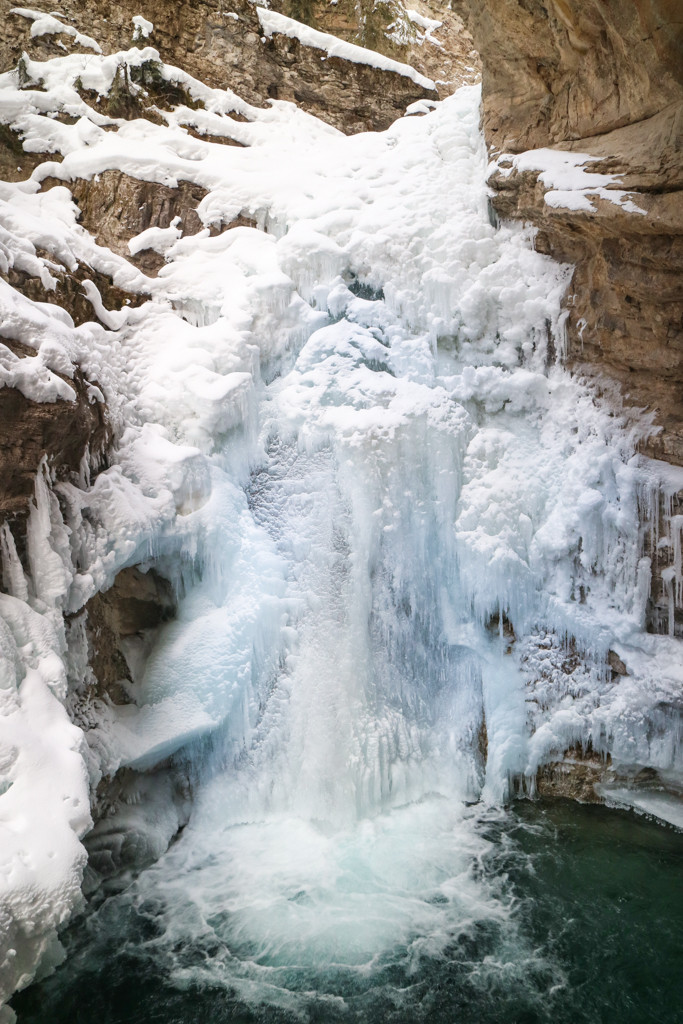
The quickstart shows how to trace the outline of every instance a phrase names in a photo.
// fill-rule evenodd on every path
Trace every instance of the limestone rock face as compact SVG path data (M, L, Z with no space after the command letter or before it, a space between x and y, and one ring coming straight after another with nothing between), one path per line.
M293 101L341 131L384 130L415 100L438 97L436 91L423 89L408 77L334 57L277 33L267 40L263 35L256 9L248 0L233 0L227 12L218 0L169 4L163 0L152 0L145 4L145 17L155 25L148 43L158 49L162 60L182 68L211 87L230 88L251 104L264 106L272 98ZM140 3L127 0L113 6L94 5L86 0L65 0L59 11L76 28L97 40L104 52L115 52L133 45L133 17L140 14ZM0 3L0 69L16 66L24 50L37 60L62 54L67 50L78 49L73 36L49 35L30 39L30 21L10 13L13 4L5 0Z
M151 227L168 228L177 217L184 236L194 234L203 229L203 225L195 210L206 193L200 186L180 180L175 188L133 178L119 171L108 171L90 180L78 179L70 188L81 212L79 223L94 235L98 243L127 258L149 276L155 276L165 260L155 250L145 249L133 256L127 244L134 236Z
M93 397L90 384L79 372L68 382L76 396L75 401L37 402L26 397L16 388L0 387L0 522L8 518L19 521L19 537L34 491L36 475L42 459L46 457L51 474L58 478L78 477L85 457L95 469L103 460L110 438L104 403ZM35 352L20 343L1 339L19 357L33 356Z
M451 94L459 85L475 83L481 76L480 56L473 47L472 37L465 24L462 0L405 0L388 0L378 3L373 0L338 0L333 5L327 0L277 0L269 6L285 15L350 42L369 48L406 63L433 80L440 98Z
M609 770L609 759L605 760L591 752L584 752L579 748L574 748L565 752L563 759L542 765L538 770L535 780L535 794L540 797L549 799L562 798L575 800L581 803L598 804L604 802L595 790L596 785L603 782Z
M490 144L500 150L516 152L604 134L621 127L648 119L673 103L680 102L683 71L681 9L676 0L534 0L470 0L469 24L483 64L484 128Z
M590 155L589 170L614 177L608 188L628 191L629 208L601 198L591 198L592 211L549 205L544 198L548 189L533 171L492 174L493 205L501 217L526 219L538 227L537 248L577 267L567 298L568 361L572 366L599 371L618 383L625 401L652 413L658 430L645 445L646 454L683 465L683 206L683 33L678 5L666 0L582 0L573 4L552 0L470 0L469 24L483 63L483 122L489 148L501 164L500 154L547 147Z

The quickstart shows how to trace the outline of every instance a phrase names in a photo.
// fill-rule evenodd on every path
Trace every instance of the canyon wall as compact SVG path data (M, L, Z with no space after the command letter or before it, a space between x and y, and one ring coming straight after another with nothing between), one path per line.
M470 0L468 22L483 65L483 126L494 166L490 179L493 206L501 217L526 219L537 226L536 248L576 267L567 302L567 360L580 372L597 371L618 384L625 402L652 414L656 429L643 449L648 455L679 465L683 463L683 164L683 18L679 4L665 0L516 0ZM578 153L587 155L585 183L588 190L580 209L570 209L556 193L558 177L548 166L576 167ZM527 151L549 148L561 155L554 160L546 154L513 158ZM590 192L589 185L604 186L598 194Z
M157 47L162 61L178 66L211 87L231 89L248 102L264 107L270 99L290 100L346 133L387 128L415 100L438 97L437 89L426 89L405 75L326 54L284 34L265 35L255 5L248 0L187 2L170 5L160 0L152 0L144 5L145 17L155 26L149 38L137 41ZM343 7L309 11L309 24L413 66L447 94L464 81L475 81L480 73L478 59L461 18L444 9L445 42L425 41L425 30L409 19L402 4L395 2L391 8L397 29L388 35L381 31L382 17L367 18L354 6L355 16L344 17ZM96 40L106 54L126 49L133 43L134 29L132 20L143 8L136 0L124 0L110 9L81 0L67 0L59 7L66 24ZM69 52L84 52L76 36L67 33L31 35L31 22L12 12L12 3L5 0L0 5L0 69L15 67L24 51L39 60ZM270 8L296 18L300 17L296 4L269 4ZM434 26L442 15L418 0L417 6L431 16L427 22Z
M676 465L683 464L683 16L680 4L663 0L488 0L469 0L467 21L482 62L482 123L492 163L488 180L493 210L502 219L521 219L536 226L535 248L575 267L566 298L566 362L575 372L593 378L617 411L631 407L652 421L652 433L640 446L645 455ZM600 800L600 786L614 774L610 764L589 749L569 748L559 760L540 768L531 789L542 796L563 796L590 802ZM669 583L674 545L667 540L669 529L661 519L644 548L653 565L646 627L653 633L683 634L683 614L674 601ZM673 489L667 500L669 517L683 511L683 492ZM642 783L661 788L661 779Z

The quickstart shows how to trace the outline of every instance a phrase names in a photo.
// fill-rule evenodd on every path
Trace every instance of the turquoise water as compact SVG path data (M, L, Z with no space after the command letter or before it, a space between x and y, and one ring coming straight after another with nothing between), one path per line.
M474 857L467 876L500 910L466 914L442 941L415 954L421 937L403 935L361 967L326 957L281 956L250 948L248 938L238 940L235 925L215 923L209 933L172 933L173 907L140 883L107 900L74 923L63 937L68 959L52 977L14 998L19 1024L248 1024L336 1023L439 1024L595 1024L599 1022L679 1024L683 1018L683 835L626 813L560 802L550 805L519 803L503 814L483 814L475 824L485 852ZM425 898L434 911L451 897L433 892Z

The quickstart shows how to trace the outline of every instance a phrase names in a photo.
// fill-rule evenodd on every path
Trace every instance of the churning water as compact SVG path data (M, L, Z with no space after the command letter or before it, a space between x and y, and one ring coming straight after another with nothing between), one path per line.
M68 960L55 976L15 1000L20 1024L237 1024L311 1022L524 1024L681 1021L683 990L680 968L683 903L680 883L682 836L623 813L575 805L517 805L512 812L482 813L433 798L338 832L292 819L222 827L210 842L198 828L186 832L166 857L126 892L109 898L95 911L72 925L66 937Z

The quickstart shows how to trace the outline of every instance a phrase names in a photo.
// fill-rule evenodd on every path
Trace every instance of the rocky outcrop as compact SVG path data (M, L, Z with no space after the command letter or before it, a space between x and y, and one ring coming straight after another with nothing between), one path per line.
M0 387L0 521L15 521L18 528L15 532L20 538L34 493L35 479L41 462L46 458L51 477L58 479L78 479L83 471L84 459L90 468L98 468L103 462L110 438L105 405L93 392L92 384L77 371L73 379L63 378L74 391L75 401L37 402L25 397L18 388ZM21 358L33 357L36 352L21 343L4 339L0 342Z
M75 270L71 270L50 259L54 287L46 288L41 279L25 271L11 268L5 276L0 271L0 278L6 279L15 289L35 302L43 302L55 305L67 310L76 326L89 322L97 321L99 317L83 287L84 281L92 281L96 286L105 309L109 311L121 309L124 305L137 306L146 301L147 295L125 290L115 285L111 277L84 263L79 263ZM143 265L145 253L141 255L135 265ZM152 259L146 262L156 264L156 254L152 253ZM0 343L8 344L3 338L0 330Z
M609 754L602 758L589 747L572 746L560 758L541 765L531 781L520 777L514 780L514 792L519 797L532 797L544 800L568 799L581 803L631 808L658 818L663 808L674 807L681 801L681 792L670 778L665 778L653 768L636 765L615 767ZM659 820L668 820L665 812Z
M485 0L470 4L469 25L483 62L483 126L497 168L492 175L493 205L501 217L526 219L538 227L537 248L577 267L568 294L567 361L578 369L596 370L617 382L626 401L652 413L657 430L644 445L645 454L683 465L683 166L680 156L683 127L683 29L674 4L665 0L584 0L570 5L561 0ZM588 192L581 208L545 199L550 185L534 170L521 170L500 156L546 147L590 156L588 170L605 175L606 189L599 198Z
M410 65L433 80L440 98L449 95L462 84L471 84L479 80L481 73L480 59L465 23L461 0L432 0L428 3L417 0L405 5L398 0L377 3L372 0L338 0L334 5L325 0L277 0L271 7L292 18L345 40L374 50Z
M490 145L498 150L514 152L602 135L626 125L644 121L673 103L681 102L681 53L683 25L676 0L579 0L570 4L565 0L477 0L469 4L469 25L483 65L483 126Z
M0 181L22 181L29 177L35 168L46 159L43 153L29 153L24 151L21 134L5 124L0 124ZM60 159L55 153L51 158Z
M109 744L100 735L104 722L120 713L135 712L136 689L146 657L153 648L158 628L176 615L176 600L171 583L154 568L132 566L119 571L110 589L95 594L69 624L75 633L85 631L89 670L85 680L76 679L70 705L74 719L82 726L91 749L100 750ZM82 888L86 894L107 883L116 888L159 857L188 818L192 782L186 763L163 763L148 771L139 771L106 761L95 768L91 804L94 826L83 840L89 857Z
M71 185L72 194L81 211L79 223L93 234L99 244L128 259L149 276L155 276L164 264L163 256L149 248L132 255L128 246L129 240L150 227L168 228L175 221L184 235L195 234L205 227L195 210L206 193L201 187L186 181L179 181L176 188L136 179L114 169L89 180L79 179Z
M217 0L169 5L163 0L153 0L145 5L145 16L155 27L147 42L158 49L162 60L182 68L211 87L230 88L248 102L263 106L272 98L293 101L330 124L346 132L386 129L415 100L438 97L436 92L417 85L410 77L333 57L281 34L264 37L255 7L246 0L234 0L227 12ZM115 52L133 45L133 17L141 14L137 0L125 0L111 8L95 8L85 0L65 0L60 9L61 15L80 31L97 40L104 52ZM2 27L0 31L0 68L15 67L24 50L37 60L62 54L67 50L83 49L76 36L61 34L30 37L31 21L10 12L12 5L6 0L2 0Z
M595 788L604 781L610 767L610 757L602 758L591 751L584 751L580 748L570 748L564 755L563 759L544 764L538 770L534 781L535 795L541 798L562 798L575 800L581 803L599 804L604 802Z
M126 642L160 625L175 615L175 602L170 583L152 568L143 573L136 566L119 571L110 590L95 594L85 605L86 631L88 642L88 660L96 682L96 696L109 699L115 704L131 703L131 697L127 689L133 683L131 670L126 657Z

